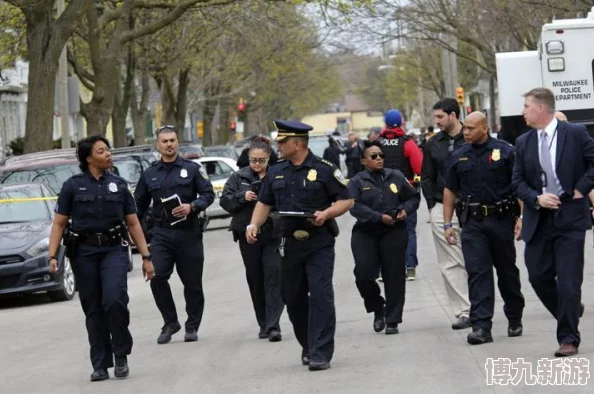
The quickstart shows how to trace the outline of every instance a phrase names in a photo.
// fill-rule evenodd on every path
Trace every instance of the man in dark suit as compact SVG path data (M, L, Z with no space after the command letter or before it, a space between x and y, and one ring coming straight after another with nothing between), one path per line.
M556 357L577 355L581 335L578 330L579 317L583 314L584 307L581 303L581 286L583 279L585 233L591 226L589 216L587 196L594 186L594 143L583 126L560 121L555 118L555 100L553 92L544 88L536 88L525 94L525 101L523 115L528 125L533 129L519 137L516 142L516 160L513 176L513 187L517 197L524 201L521 236L526 243L525 259L530 281L537 295L549 311L557 320L557 338L560 346L555 353Z

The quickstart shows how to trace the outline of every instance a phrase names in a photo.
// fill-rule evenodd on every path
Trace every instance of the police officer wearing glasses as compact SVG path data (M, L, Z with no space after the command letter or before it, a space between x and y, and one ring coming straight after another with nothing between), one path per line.
M241 169L230 176L225 185L220 201L221 207L233 215L230 226L234 240L238 243L245 267L248 285L257 321L260 328L259 339L267 339L271 342L277 342L282 340L279 322L284 306L280 292L280 257L277 252L280 240L274 231L272 219L270 217L262 228L257 242L253 244L248 243L245 234L247 225L250 223L254 208L257 202L263 179L268 171L268 164L272 150L269 144L264 141L254 140L249 147L248 154L249 166Z
M246 232L248 243L255 243L261 235L260 230L274 206L279 212L282 237L279 249L281 257L281 293L297 339L302 347L302 365L309 365L309 371L328 370L334 351L334 337L336 321L333 286L332 281L335 255L334 246L338 229L334 218L344 214L353 204L347 189L347 182L340 171L332 164L314 155L308 148L308 133L313 127L299 122L277 120L275 124L278 130L278 146L283 160L270 168L264 180L257 204Z
M214 200L213 188L201 166L193 161L181 158L178 154L179 145L176 131L173 126L163 126L157 130L157 147L162 159L156 162L141 175L135 193L135 197L138 208L138 215L142 220L152 200L153 206L154 226L151 232L151 250L156 273L151 282L151 289L157 306L163 317L164 325L157 340L157 344L165 344L171 341L173 335L181 329L172 294L168 281L175 267L183 284L188 318L185 324L185 342L197 342L197 334L202 318L204 307L204 297L202 284L203 264L202 224L198 214L204 211Z
M116 377L127 377L129 373L127 357L131 352L133 341L128 328L130 316L127 306L129 299L127 292L128 252L128 231L142 256L144 277L149 281L153 275L153 268L144 236L136 214L136 207L126 180L110 172L112 161L108 140L100 136L92 136L79 141L77 148L77 156L82 173L73 176L64 183L59 196L49 242L49 263L51 272L58 272L58 263L56 256L66 227L71 219L67 238L65 242L75 275L80 300L86 319L91 361L94 371L91 376L91 381L101 381L109 378L108 368L115 366L114 373Z
M472 345L481 344L494 341L491 332L495 301L493 267L497 272L499 289L504 302L504 311L509 323L507 333L509 337L522 336L522 315L525 303L521 290L519 271L516 265L516 253L514 241L514 234L520 212L519 205L513 194L511 181L515 158L515 149L509 143L489 137L487 120L483 112L473 112L466 118L463 128L464 137L468 144L455 151L451 158L451 163L445 184L443 210L445 238L450 245L456 245L458 241L452 222L457 194L462 204L459 208L460 214L462 249L468 275L469 296L471 305L470 316L473 332L467 335L467 342Z
M405 289L406 277L405 271L408 236L406 218L417 210L420 202L420 192L409 183L404 174L397 170L384 168L384 156L379 141L371 142L365 141L360 160L366 169L350 180L348 188L355 201L354 206L350 212L357 219L352 232L351 245L355 263L356 284L368 313L375 312L373 325L375 332L381 332L385 327L387 335L398 333L398 324L402 322L402 316L405 298ZM376 280L378 270L382 273L386 299L381 296L380 288Z

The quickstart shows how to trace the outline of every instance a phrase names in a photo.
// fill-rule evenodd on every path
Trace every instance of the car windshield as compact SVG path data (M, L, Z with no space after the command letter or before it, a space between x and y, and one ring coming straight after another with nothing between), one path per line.
M117 174L125 179L129 182L133 184L137 184L139 180L142 173L142 168L140 162L132 158L125 158L121 159L114 159L113 164L114 169Z
M204 151L206 156L217 157L224 157L233 159L237 159L237 157L234 148L230 147L207 147L203 148Z
M50 221L52 218L46 203L44 200L30 200L41 196L38 188L10 190L0 190L0 224L7 223L12 223L38 221Z
M50 165L44 167L31 169L27 168L8 170L0 173L0 184L15 184L37 182L46 184L49 187L56 192L60 192L61 189L64 182L73 175L80 173L80 170L77 163L52 166Z
M308 145L313 154L320 157L323 157L324 150L329 146L328 139L326 138L310 138Z

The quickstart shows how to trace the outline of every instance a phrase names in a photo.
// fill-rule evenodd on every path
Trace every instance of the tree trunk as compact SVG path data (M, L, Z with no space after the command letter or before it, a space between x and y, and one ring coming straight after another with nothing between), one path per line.
M228 104L220 104L220 114L219 125L217 129L217 133L218 137L217 138L218 144L225 144L229 141L230 127L230 109Z
M176 120L175 124L178 131L182 140L184 139L185 135L185 123L187 111L187 99L188 87L190 82L189 73L191 68L185 68L180 70L179 74L178 87L176 101Z
M489 118L491 131L497 131L496 128L497 123L496 100L495 85L496 87L496 75L492 74L491 73L489 81L489 89L490 109Z
M112 113L112 124L114 140L114 145L117 147L127 146L128 144L126 129L126 121L133 92L134 74L134 64L132 52L129 52L126 70L126 77L123 86L119 83L119 76L121 75L118 71L118 82L116 86L116 96Z
M43 47L43 37L34 37L37 35L43 36L38 32L36 33L28 33L30 37L28 48L29 54L28 58L29 64L28 89L26 124L26 130L24 142L24 152L27 153L47 150L51 150L53 146L53 128L55 84L54 83L57 73L58 63L45 57Z
M148 112L147 108L150 90L149 78L148 73L144 70L141 77L141 98L139 103L136 102L136 88L134 84L132 86L132 96L134 100L131 104L131 114L134 130L134 141L135 145L142 145L146 144L146 120Z
M203 108L203 125L204 129L203 146L209 146L213 145L212 126L213 121L215 113L216 102L208 99L204 101Z

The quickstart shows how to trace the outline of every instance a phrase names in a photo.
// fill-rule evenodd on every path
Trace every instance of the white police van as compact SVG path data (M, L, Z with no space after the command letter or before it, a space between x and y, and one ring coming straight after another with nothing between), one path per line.
M524 99L522 95L535 87L548 87L555 93L557 111L563 111L570 122L586 124L590 133L594 137L594 6L585 18L556 20L546 24L542 28L538 50L517 52L496 53L499 105L503 139L513 143L518 136L528 129L522 116Z

